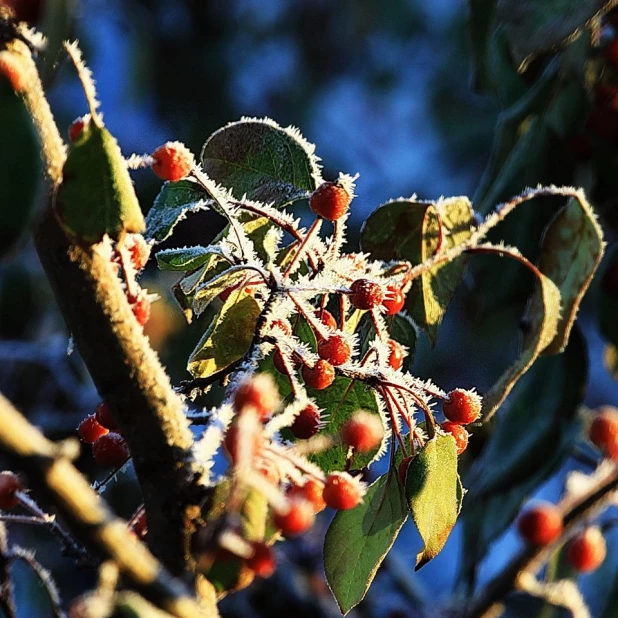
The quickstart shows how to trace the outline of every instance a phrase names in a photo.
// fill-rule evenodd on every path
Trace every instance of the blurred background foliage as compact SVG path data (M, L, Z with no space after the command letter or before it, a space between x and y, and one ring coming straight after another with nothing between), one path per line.
M266 116L298 127L323 159L326 179L340 172L359 173L350 244L356 245L362 219L387 199L416 193L422 199L469 194L481 215L525 187L542 183L583 185L599 212L612 250L617 222L618 73L609 51L614 35L611 15L558 52L542 49L519 74L517 37L496 12L496 0L470 0L469 5L451 0L306 0L300 3L283 0L10 0L23 16L48 34L51 44L69 36L78 38L96 78L105 121L125 152L148 153L166 140L182 140L196 153L214 130L242 116ZM509 451L520 444L520 455L503 480L512 492L498 490L483 501L464 502L464 523L457 526L443 553L417 574L411 574L419 541L409 523L354 616L417 616L423 601L442 602L477 579L480 585L499 570L520 542L508 528L513 514L481 531L470 526L480 505L502 512L506 500L514 513L528 494L557 500L567 470L585 469L594 453L578 436L579 424L559 453L552 443L579 406L618 405L616 347L618 343L618 261L611 249L603 267L603 286L593 284L580 315L581 336L562 359L542 361L505 405L495 424L496 444ZM44 196L34 138L22 106L4 82L0 87L0 389L54 439L73 434L78 423L99 401L75 352L67 356L68 337L25 228ZM485 391L517 354L522 314L533 282L518 268L492 257L473 262L440 330L436 348L421 338L411 371L448 389L457 386ZM273 579L223 601L225 616L339 616L322 577L321 545L328 514L310 535L281 547L281 566ZM186 360L209 319L208 314L188 327L168 291L175 280L149 264L146 287L160 295L146 329L175 382L187 378ZM43 531L12 527L12 540L37 549L41 562L54 572L65 600L93 582L93 574L74 570ZM79 84L67 66L45 59L44 74L55 116L62 129L87 110ZM556 211L555 202L530 204L499 227L497 233L534 260L543 228ZM617 573L618 555L612 550L601 572L581 579L594 616L601 616ZM463 460L464 486L476 480L479 462L502 455L496 447L484 449L493 427L478 429ZM222 222L201 214L181 224L172 245L208 244ZM141 501L130 472L119 476L104 494L126 518ZM28 574L16 571L19 616L45 616L47 609ZM145 212L161 185L148 169L133 176ZM85 448L79 464L94 480L104 477ZM543 431L547 441L527 448L525 437ZM536 464L518 477L517 466L523 459ZM609 548L618 549L616 534L609 532ZM510 424L519 408L526 422ZM537 616L544 607L524 610Z

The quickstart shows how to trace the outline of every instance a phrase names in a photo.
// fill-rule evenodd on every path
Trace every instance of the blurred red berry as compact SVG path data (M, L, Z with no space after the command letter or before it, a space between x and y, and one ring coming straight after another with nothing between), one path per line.
M381 443L384 436L384 430L381 418L377 415L362 410L355 413L343 426L341 430L341 437L344 442L359 452L363 453L368 452L378 447Z
M313 404L307 404L299 413L294 420L290 428L291 433L298 439L308 439L314 436L319 431L321 419L320 413L317 407Z
M96 440L93 445L93 456L97 464L106 467L111 467L116 468L121 466L129 459L129 452L127 444L123 437L119 434L115 432L109 432Z
M561 535L563 528L563 522L562 515L559 509L553 504L544 502L530 508L523 513L519 518L517 524L518 530L522 538L529 543L533 545L542 546L548 545L555 540Z
M12 472L8 471L4 471L0 473L0 509L5 510L9 510L15 507L20 502L17 496L17 492L23 490L23 486L18 476Z
M90 415L83 420L82 420L78 427L78 436L84 443L91 444L95 442L100 437L108 433L109 430L98 422L95 415Z

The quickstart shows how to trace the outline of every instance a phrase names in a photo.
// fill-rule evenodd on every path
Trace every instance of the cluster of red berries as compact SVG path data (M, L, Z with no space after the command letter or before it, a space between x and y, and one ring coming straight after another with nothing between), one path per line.
M618 462L618 409L610 406L603 406L595 416L590 425L588 435L591 442L600 449L603 454L614 461Z
M481 399L476 392L463 389L456 389L448 393L447 399L443 403L443 413L447 420L440 425L442 430L452 435L455 440L458 454L462 454L467 448L469 438L469 434L463 426L475 422L480 416L482 403Z
M558 507L548 502L542 502L527 510L519 517L517 524L519 533L524 540L530 544L541 547L551 544L560 537L564 529L562 513ZM599 528L590 526L571 537L566 546L566 559L570 566L578 572L590 572L596 570L604 561L607 551L606 542Z
M85 418L78 426L78 436L85 444L92 444L92 453L97 464L107 467L118 468L125 464L130 455L127 444L120 433L116 422L108 405L103 402L98 405L95 413Z

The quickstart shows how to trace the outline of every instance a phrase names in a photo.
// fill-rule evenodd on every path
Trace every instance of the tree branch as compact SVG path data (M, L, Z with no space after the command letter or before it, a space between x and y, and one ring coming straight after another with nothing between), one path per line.
M218 615L214 604L207 607L199 603L193 595L191 588L168 572L136 537L131 534L125 522L115 517L104 502L90 487L87 481L65 456L61 448L49 441L18 412L7 399L0 395L0 444L21 458L31 474L39 479L45 487L53 496L75 533L86 545L97 549L114 560L122 572L130 578L138 591L155 604L178 618L213 618Z

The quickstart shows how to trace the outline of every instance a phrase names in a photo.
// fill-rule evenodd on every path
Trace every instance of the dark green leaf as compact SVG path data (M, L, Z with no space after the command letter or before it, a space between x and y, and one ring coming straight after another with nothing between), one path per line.
M188 370L195 377L207 377L218 371L227 367L244 356L248 350L253 338L257 319L260 313L260 308L256 300L241 287L230 295L220 311L211 324L190 356L188 363Z
M603 255L604 248L603 233L590 206L581 192L580 199L571 198L567 204L561 209L550 223L543 236L540 259L538 265L539 269L557 285L561 295L561 315L556 335L550 344L545 348L544 353L559 353L565 348L582 299L590 284Z
M125 232L142 233L145 228L144 220L126 164L115 138L102 126L91 120L84 128L80 136L71 146L63 170L63 180L56 192L54 202L56 213L66 233L79 242L89 244L99 242L105 234L117 239Z
M209 261L213 255L220 255L220 249L212 247L195 246L176 249L170 249L158 252L156 255L157 263L161 270L178 271L190 271L198 269Z
M318 407L324 410L323 418L326 423L320 433L338 437L343 424L360 408L379 416L379 410L375 392L363 383L349 378L338 376L329 388L322 390L307 389L309 396L314 398ZM345 468L348 447L339 443L326 450L312 455L311 459L326 473ZM358 469L368 466L375 458L380 449L377 448L368 453L358 453L354 455L352 462L352 469Z
M584 26L606 6L613 4L610 0L589 0L585 2L578 0L498 0L498 18L505 26L513 55L520 71L524 71L528 63L534 55L547 51L563 43Z
M41 168L38 143L31 119L24 106L23 100L16 95L10 86L8 80L4 79L0 83L0 137L2 144L0 151L0 211L1 215L0 236L0 258L11 252L27 230L34 212Z
M468 0L469 11L468 24L470 31L471 54L473 61L473 80L474 88L479 91L483 91L489 88L492 84L488 75L489 71L487 65L490 58L488 52L489 42L491 38L493 27L493 20L496 4L496 0Z
M463 492L457 469L457 452L455 441L451 435L438 435L426 443L410 463L406 477L405 494L412 517L425 545L423 552L418 554L415 571L432 559L442 550L458 517L463 497Z
M202 150L201 157L203 169L213 180L232 191L237 200L246 195L248 199L271 203L281 206L308 196L322 180L313 147L294 129L281 127L269 119L243 119L223 127L208 138Z
M395 474L387 474L382 476L371 485L361 505L351 510L338 512L331 524L326 535L324 550L324 564L327 581L343 614L345 614L363 599L381 563L393 544L407 517L406 504Z
M182 180L178 182L166 182L162 187L146 217L146 237L159 243L170 237L175 226L181 221L185 219L187 214L207 209L210 202L206 193L198 184L189 180Z
M556 470L570 452L581 431L581 424L577 416L577 409L582 399L587 377L587 365L585 343L576 327L571 335L569 344L562 355L540 358L516 388L510 405L503 415L499 415L495 429L481 459L477 464L464 507L465 532L464 543L465 569L469 569L484 556L491 542L504 532L516 516L527 496Z

